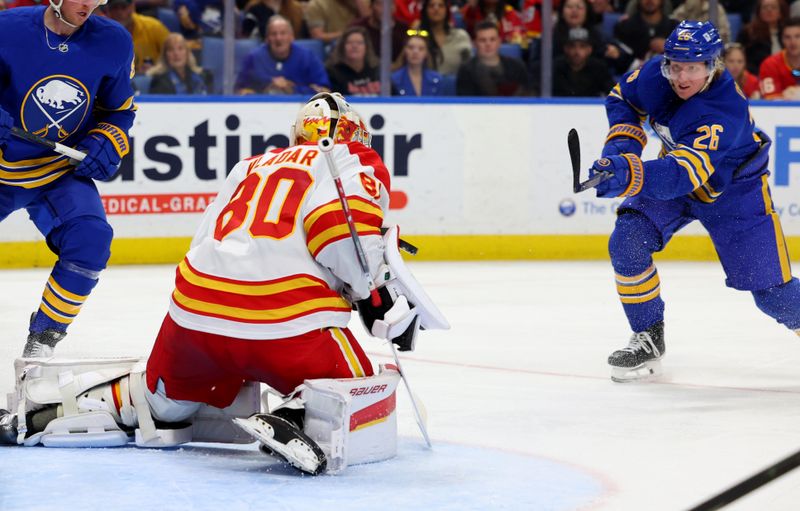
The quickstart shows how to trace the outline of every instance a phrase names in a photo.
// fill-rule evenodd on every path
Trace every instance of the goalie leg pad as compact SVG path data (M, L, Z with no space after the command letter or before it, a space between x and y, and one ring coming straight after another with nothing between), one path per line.
M305 404L304 432L322 447L328 459L327 473L339 473L349 465L380 461L394 457L397 452L396 392L400 377L398 371L381 365L380 374L367 378L306 380L301 396Z

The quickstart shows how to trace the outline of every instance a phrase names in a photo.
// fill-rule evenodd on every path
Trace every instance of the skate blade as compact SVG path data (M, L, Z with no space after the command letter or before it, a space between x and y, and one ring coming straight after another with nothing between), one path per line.
M638 366L631 368L616 367L612 366L611 380L618 383L623 383L651 381L662 374L661 364L660 360L652 360L644 363Z
M309 445L297 438L291 440L285 444L274 440L275 432L273 427L266 422L254 417L245 419L237 418L232 419L237 425L262 443L262 450L265 454L272 455L301 471L313 475L317 475L325 469L324 456L320 458Z

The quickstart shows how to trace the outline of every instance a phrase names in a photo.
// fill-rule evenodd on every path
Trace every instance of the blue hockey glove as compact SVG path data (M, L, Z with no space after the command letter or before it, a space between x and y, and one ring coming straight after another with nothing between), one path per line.
M640 192L643 184L643 165L641 159L634 154L623 154L599 159L595 161L589 172L590 178L601 171L611 174L610 178L595 186L598 198L629 196L633 196Z
M87 153L86 157L74 170L75 175L87 177L102 181L108 180L115 175L121 163L121 159L111 141L105 136L98 134L92 134L82 140L78 148Z
M607 157L630 153L640 156L647 141L646 135L641 127L631 124L617 124L611 127L607 136L605 145L600 156Z
M0 143L4 143L10 135L14 120L4 109L0 108Z

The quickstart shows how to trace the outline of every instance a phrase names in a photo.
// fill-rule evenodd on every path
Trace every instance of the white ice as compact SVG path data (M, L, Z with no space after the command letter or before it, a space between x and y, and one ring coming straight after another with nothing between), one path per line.
M138 510L145 509L252 510L403 509L426 510L682 510L694 505L800 448L800 339L759 312L748 294L727 289L718 263L657 263L667 304L665 374L659 381L642 384L614 384L609 378L606 355L626 344L629 334L607 262L522 262L518 263L412 263L412 269L454 326L447 332L422 332L416 352L401 357L411 385L426 405L434 450L424 449L404 388L399 389L399 456L389 462L353 467L340 476L301 477L256 451L255 446L189 445L179 450L0 448L0 510ZM173 266L110 267L57 351L62 356L146 355L165 311L174 276ZM0 271L0 333L0 397L12 389L12 360L20 354L27 331L27 317L37 306L47 269ZM727 507L731 510L794 510L800 508L800 468ZM367 339L363 344L376 363L389 361L389 347Z

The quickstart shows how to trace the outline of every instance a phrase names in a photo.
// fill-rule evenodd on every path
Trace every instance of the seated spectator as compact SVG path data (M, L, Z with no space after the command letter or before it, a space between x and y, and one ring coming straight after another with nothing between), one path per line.
M133 0L109 0L105 7L105 11L108 17L118 22L130 32L133 40L136 74L143 74L151 68L159 58L163 51L164 43L170 32L161 21L155 18L138 14L134 10Z
M346 96L376 96L380 94L380 72L377 59L365 29L361 27L349 27L343 32L329 58L329 63L326 68L330 80L332 92L339 92Z
M381 28L383 12L383 0L371 0L371 8L370 15L356 19L349 25L363 27L367 32L375 52L379 57L381 45ZM408 25L394 19L394 7L395 3L392 3L391 34L391 59L393 63L392 68L396 69L400 64L399 60L402 54L405 43L408 37Z
M458 96L523 96L529 94L529 89L527 73L524 63L519 59L500 55L499 50L501 43L499 29L495 23L487 20L478 23L475 28L475 38L476 56L460 67L457 75L456 88Z
M784 49L772 55L764 60L761 65L759 74L760 90L763 98L771 100L779 99L800 101L800 18L790 18L781 29L781 39Z
M588 0L564 0L559 4L558 19L555 24L553 34L553 57L555 58L564 53L564 48L569 36L569 31L573 28L584 28L588 31L593 49L593 55L598 58L604 59L614 74L621 74L627 71L633 60L633 56L628 48L614 41L607 40L601 31L595 24L591 16Z
M553 96L576 97L595 97L607 95L615 83L604 61L593 56L591 42L588 31L584 28L572 28L564 49L564 54L555 59L553 65L553 81L552 92Z
M789 18L789 7L785 0L757 0L751 21L745 25L736 40L744 47L748 71L752 74L758 75L761 63L769 56L782 50L779 34L780 25Z
M685 20L710 21L710 7L709 0L686 0L681 4L672 12L671 18L680 21ZM717 13L718 21L716 27L723 42L726 43L731 42L731 37L730 24L727 17L727 13L720 1L717 7Z
M239 94L263 93L268 94L301 94L308 95L329 90L330 82L321 61L313 52L294 43L294 36L291 23L281 15L273 15L268 22L266 42L245 57L242 67L235 84L235 91Z
M213 89L213 76L211 72L198 66L194 56L188 47L185 39L182 34L172 33L166 39L161 57L156 65L146 73L151 77L149 94L163 94L208 95Z
M428 44L424 36L416 34L409 37L404 47L401 59L402 67L396 71L391 76L393 88L398 96L437 96L441 94L441 75L429 68Z
M679 22L669 17L669 12L665 7L664 0L637 0L633 11L631 15L619 21L614 28L614 34L617 40L629 47L632 51L634 58L642 62L655 55L663 53L664 43L666 39Z
M311 38L322 40L325 44L334 42L338 38L339 38L352 21L360 17L369 15L369 4L362 0L310 0L305 10L305 19Z
M760 98L758 77L748 72L746 68L746 59L744 49L740 43L729 43L726 47L723 55L725 66L736 82L739 87L748 99L758 99Z
M224 0L174 0L173 7L180 21L182 33L187 40L197 40L205 36L221 36L222 32L222 23L224 8Z
M249 0L244 8L244 17L242 21L242 37L265 40L267 33L266 27L269 20L274 14L279 14L288 20L292 26L296 38L304 38L308 35L304 19L303 6L296 0Z
M432 69L442 74L455 74L461 65L467 62L472 57L472 43L468 34L464 29L452 27L451 13L449 0L423 0L422 9L418 30L429 33L428 41L432 64Z
M527 48L529 42L525 36L525 30L519 12L513 7L511 2L506 0L474 0L466 3L462 10L465 27L469 35L474 37L475 26L482 21L491 21L497 24L501 39L501 43L512 43Z

